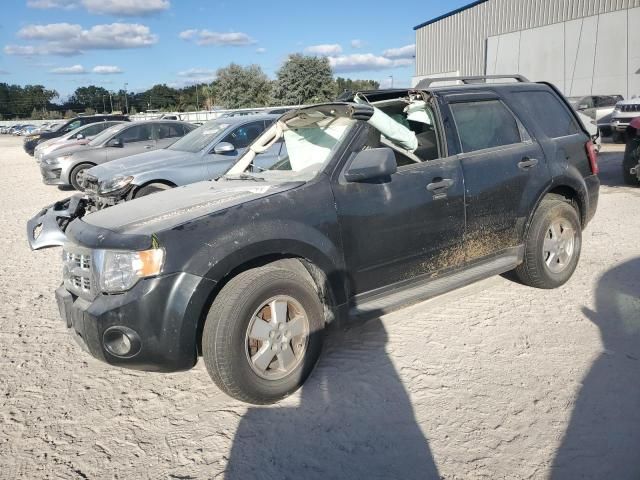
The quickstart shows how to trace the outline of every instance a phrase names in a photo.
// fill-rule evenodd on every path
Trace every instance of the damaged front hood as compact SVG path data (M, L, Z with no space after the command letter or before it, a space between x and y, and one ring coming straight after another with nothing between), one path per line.
M301 185L305 182L270 183L247 180L222 180L217 182L205 181L165 191L120 204L85 216L82 221L93 226L109 230L120 234L143 235L155 233L176 227L197 218L251 201L283 192Z
M129 156L111 161L92 168L89 173L99 179L99 181L109 179L116 175L133 176L163 167L172 165L179 166L183 166L189 163L198 162L202 160L200 154L164 149L161 149Z

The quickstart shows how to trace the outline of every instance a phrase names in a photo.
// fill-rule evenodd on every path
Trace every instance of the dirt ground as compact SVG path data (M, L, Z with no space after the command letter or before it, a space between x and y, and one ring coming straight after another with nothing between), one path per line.
M0 478L171 479L348 479L433 479L640 479L640 189L622 186L620 148L607 147L600 160L603 185L598 215L584 234L583 258L572 281L557 291L529 289L499 277L389 315L328 333L326 352L313 375L301 392L273 407L256 408L226 398L210 381L201 361L191 372L167 375L118 370L89 357L72 341L58 315L53 294L61 275L60 248L31 253L25 238L25 221L43 206L70 194L42 185L35 162L22 151L19 139L4 136L0 138L0 194L2 210L0 221Z

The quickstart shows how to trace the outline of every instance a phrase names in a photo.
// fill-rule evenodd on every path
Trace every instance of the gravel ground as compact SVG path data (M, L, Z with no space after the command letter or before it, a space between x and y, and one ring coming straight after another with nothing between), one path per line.
M22 151L19 139L4 136L0 138L0 193L3 210L0 228L0 478L74 478L220 478L237 479L390 478L500 479L549 478L640 479L640 190L622 186L620 148L607 147L601 158L603 187L598 215L585 233L582 260L571 283L556 291L533 290L497 277L384 317L329 332L326 352L304 389L274 407L248 407L221 394L209 379L201 361L191 372L165 375L114 369L87 356L72 341L58 316L53 293L60 280L60 249L30 253L25 238L25 221L41 207L68 194L41 184L35 162Z

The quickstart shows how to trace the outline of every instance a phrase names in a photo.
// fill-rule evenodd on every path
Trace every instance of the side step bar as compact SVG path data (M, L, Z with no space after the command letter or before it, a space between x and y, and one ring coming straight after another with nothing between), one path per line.
M350 316L357 317L386 314L405 307L443 294L483 279L507 272L518 266L523 261L524 246L508 249L499 256L470 267L464 270L452 273L441 278L432 279L425 275L423 280L415 280L410 283L379 293L374 292L356 296L353 300L353 304L349 312Z

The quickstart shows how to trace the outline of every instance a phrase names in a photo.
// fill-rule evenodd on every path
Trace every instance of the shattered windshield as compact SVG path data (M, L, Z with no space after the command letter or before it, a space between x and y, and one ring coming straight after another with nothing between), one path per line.
M171 150L186 152L195 153L200 151L209 145L219 134L227 129L231 124L215 120L206 123L202 126L192 131L171 145L168 149Z
M252 158L249 166L240 178L245 178L247 174L266 179L285 179L308 180L312 178L323 169L356 121L347 117L334 115L331 111L307 110L285 121L279 121L260 138L256 142L248 153ZM233 169L224 177L233 177L240 173Z

